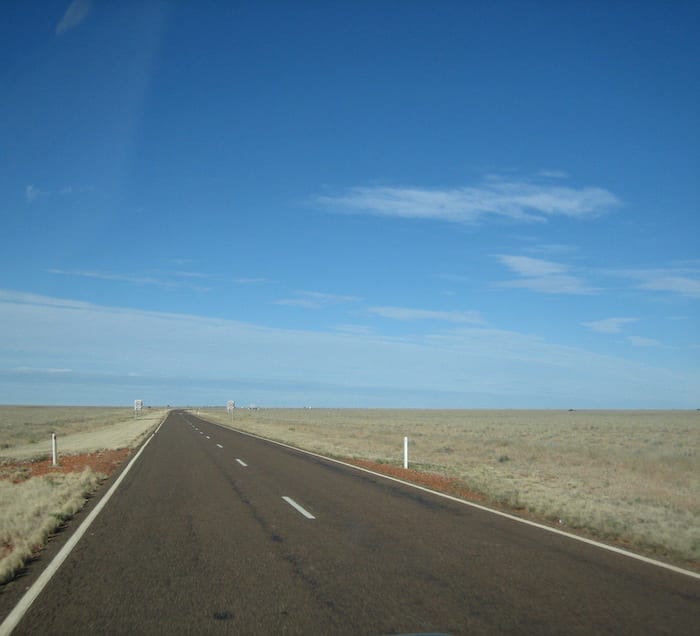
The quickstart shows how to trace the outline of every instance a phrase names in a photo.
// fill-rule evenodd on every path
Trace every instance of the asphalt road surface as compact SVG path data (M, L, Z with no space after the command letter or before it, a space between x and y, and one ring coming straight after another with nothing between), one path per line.
M700 584L698 580L368 474L210 424L189 413L173 412L145 449L116 492L15 629L14 634L384 634L413 633L488 634L692 634L700 627Z

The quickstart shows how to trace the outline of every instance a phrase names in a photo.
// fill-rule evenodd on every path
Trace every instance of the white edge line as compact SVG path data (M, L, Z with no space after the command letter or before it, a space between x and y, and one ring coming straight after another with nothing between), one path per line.
M287 444L244 431L209 420L204 420L223 429L232 431L284 447L302 453L402 484L465 505L562 536L643 562L700 580L700 573L695 572L641 555L610 545L603 543L519 517L443 493L396 478L345 462Z
M155 435L155 431L146 441L127 465L106 493L42 573L0 625L0 636L9 636L42 591L82 537L102 509L107 503L143 451Z
M310 520L314 520L316 518L312 514L307 511L300 505L291 498L287 496L282 496L282 499L295 509L305 517Z

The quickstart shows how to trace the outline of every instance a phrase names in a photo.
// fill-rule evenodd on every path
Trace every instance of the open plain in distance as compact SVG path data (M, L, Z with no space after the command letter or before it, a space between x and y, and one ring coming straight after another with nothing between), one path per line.
M150 440L103 510L19 623L15 633L273 633L376 634L430 632L461 634L627 634L690 633L700 622L700 586L697 579L595 547L308 454L218 426L185 412L173 412Z

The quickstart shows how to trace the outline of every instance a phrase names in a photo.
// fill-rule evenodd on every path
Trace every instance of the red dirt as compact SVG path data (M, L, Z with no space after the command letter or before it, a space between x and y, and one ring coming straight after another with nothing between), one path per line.
M128 448L113 450L104 450L93 453L59 456L58 466L52 466L52 459L32 461L3 462L0 466L0 479L12 479L16 483L27 479L52 473L60 473L81 472L85 467L89 467L97 473L101 473L110 476L132 451ZM17 476L17 471L21 471L21 476Z
M420 485L433 490L473 501L484 501L485 499L483 495L467 488L456 480L439 474L423 472L405 468L353 458L343 460L348 463L412 483Z

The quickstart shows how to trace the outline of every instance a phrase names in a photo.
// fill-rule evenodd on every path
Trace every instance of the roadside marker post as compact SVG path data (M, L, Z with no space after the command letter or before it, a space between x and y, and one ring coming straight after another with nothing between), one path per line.
M406 435L404 438L404 462L403 467L408 470L408 438Z
M56 434L52 432L52 466L56 467L57 465L58 467L57 454L57 445Z

